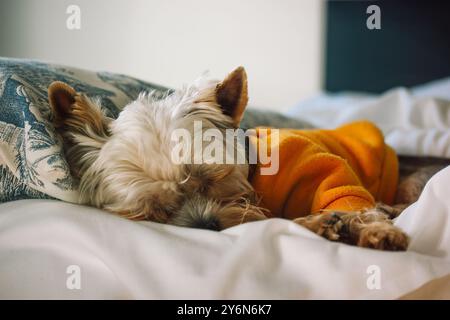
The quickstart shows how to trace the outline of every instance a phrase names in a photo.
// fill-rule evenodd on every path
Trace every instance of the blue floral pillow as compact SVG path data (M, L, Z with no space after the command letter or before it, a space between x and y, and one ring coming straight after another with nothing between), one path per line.
M76 186L64 156L61 142L50 122L50 111L47 95L47 87L54 81L59 80L67 83L78 91L93 97L99 97L107 114L112 117L116 117L122 107L136 98L140 92L154 90L162 95L168 90L159 86L141 81L127 76L103 72L94 72L33 61L4 58L0 58L0 202L22 199L39 198L55 198L71 202L76 202L77 198Z

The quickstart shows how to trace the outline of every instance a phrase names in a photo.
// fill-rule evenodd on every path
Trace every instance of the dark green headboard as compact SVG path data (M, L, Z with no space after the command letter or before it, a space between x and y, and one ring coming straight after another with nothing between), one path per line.
M347 90L379 93L396 86L411 86L450 76L450 1L388 0L390 1L327 1L326 47L325 62L325 79L324 88L331 92ZM381 30L369 30L366 25L366 20L371 15L366 13L367 7L374 4L381 8Z

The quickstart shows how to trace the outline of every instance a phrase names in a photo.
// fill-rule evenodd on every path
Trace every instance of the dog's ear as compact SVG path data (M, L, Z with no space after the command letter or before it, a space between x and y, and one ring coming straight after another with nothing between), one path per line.
M72 130L82 133L93 132L98 135L102 136L107 135L107 124L109 121L105 116L99 106L85 95L77 93L71 86L63 82L55 81L48 87L48 93L49 103L53 113L53 123L57 129Z
M217 102L221 107L225 115L229 115L233 119L236 126L238 126L242 118L246 106L248 102L248 92L247 75L245 70L243 67L239 67L232 72L220 83L216 87L216 98Z
M68 85L64 83L59 81L55 81L50 85L48 89L48 93L49 103L53 113L53 122L56 127L60 127L63 125L63 121L70 113L72 104L75 102L76 91Z
M84 170L92 164L98 156L99 151L103 145L109 138L109 132L108 128L111 120L104 115L99 105L83 94L78 93L71 87L65 83L57 81L52 83L48 89L48 93L49 103L53 113L53 123L57 131L62 135L67 158L71 166L73 173L77 176L81 176Z

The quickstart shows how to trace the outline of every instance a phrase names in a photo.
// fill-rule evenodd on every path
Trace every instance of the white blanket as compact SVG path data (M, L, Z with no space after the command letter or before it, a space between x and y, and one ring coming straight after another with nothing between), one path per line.
M328 241L289 221L277 219L245 224L220 232L196 230L146 222L137 223L117 217L96 209L48 200L27 200L0 205L0 298L181 298L311 298L328 299L397 298L433 279L450 273L450 178L450 166L436 175L428 184L420 200L401 215L396 223L413 238L408 252L386 252L360 248ZM73 285L78 282L71 277L79 273L70 269L72 265L79 267L81 289L67 289L67 279Z
M409 90L402 88L393 89L380 96L344 93L338 94L323 94L300 103L288 111L287 115L301 120L305 120L317 127L324 128L333 128L351 121L366 119L372 121L382 129L386 137L386 141L400 154L405 155L450 157L450 78L438 81Z

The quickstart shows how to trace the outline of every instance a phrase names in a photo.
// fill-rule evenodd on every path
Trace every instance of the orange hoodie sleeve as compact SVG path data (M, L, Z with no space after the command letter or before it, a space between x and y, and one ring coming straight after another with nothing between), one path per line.
M251 180L253 186L262 199L262 205L271 211L273 216L291 219L317 212L323 209L350 211L358 210L374 206L375 202L375 195L370 192L363 183L366 179L372 185L380 187L381 183L376 181L383 169L384 153L388 150L384 143L380 149L381 153L369 143L363 142L368 132L360 132L359 137L349 138L347 142L353 139L362 140L363 143L353 147L341 142L340 135L347 139L349 135L346 128L343 133L333 130L291 130L283 129L279 131L278 143L273 143L271 149L278 152L279 169L275 175L261 175L257 168ZM271 134L270 130L266 133L260 130L256 132L259 139ZM376 177L366 176L364 170L374 175ZM362 126L355 126L354 130L361 130ZM368 166L372 165L377 168L365 168L364 165ZM369 154L372 159L365 159ZM382 134L376 129L377 134Z

